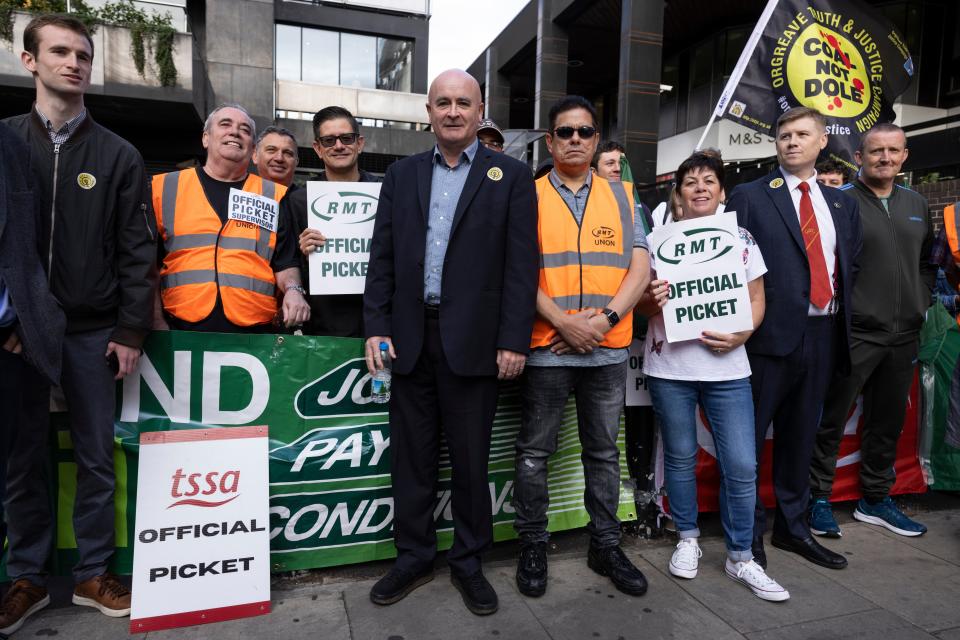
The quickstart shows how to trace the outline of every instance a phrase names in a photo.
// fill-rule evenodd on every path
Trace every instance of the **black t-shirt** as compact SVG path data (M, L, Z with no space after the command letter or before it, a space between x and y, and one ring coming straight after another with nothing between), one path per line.
M341 295L309 295L307 299L311 309L311 318L304 326L304 333L308 335L348 337L364 337L362 306L363 296L359 294L343 294ZM308 258L299 251L299 236L308 227L307 202L307 191L306 187L288 191L286 196L280 203L280 218L285 222L296 245L300 263L300 270L306 287L309 288L309 269ZM360 170L359 182L380 182L379 177ZM326 173L321 173L317 180L326 181Z
M239 326L233 323L226 317L218 287L216 302L213 309L207 317L197 322L190 322L165 314L172 329L192 331L230 333L269 333L273 331L273 325L269 323L248 327ZM226 224L228 213L229 195L231 188L242 190L245 180L234 182L222 182L211 177L201 168L196 168L197 174L207 200L220 219L222 224ZM271 262L271 267L275 273L291 267L299 267L297 236L289 233L281 215L278 226L275 250ZM158 246L160 264L166 252L162 242Z

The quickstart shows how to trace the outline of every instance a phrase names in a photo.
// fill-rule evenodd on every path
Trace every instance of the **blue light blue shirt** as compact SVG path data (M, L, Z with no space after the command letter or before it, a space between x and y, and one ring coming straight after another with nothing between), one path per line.
M4 281L0 277L0 327L6 327L11 325L16 321L17 316Z
M424 266L424 301L429 304L439 304L441 296L441 283L446 250L448 245L454 216L457 206L478 147L479 141L475 141L462 152L456 166L449 168L438 147L434 149L433 163Z

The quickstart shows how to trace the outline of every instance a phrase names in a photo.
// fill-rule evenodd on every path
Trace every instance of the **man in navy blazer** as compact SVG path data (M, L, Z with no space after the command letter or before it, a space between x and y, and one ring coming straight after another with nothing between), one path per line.
M849 371L851 298L861 244L859 210L856 201L838 190L817 184L815 166L818 154L827 144L825 120L817 110L798 106L782 114L777 123L775 144L780 168L764 178L734 188L726 207L737 212L739 224L750 231L765 256L775 256L764 279L766 306L765 319L746 344L752 371L758 465L769 424L773 423L773 482L777 505L771 542L774 546L795 553L816 564L839 570L847 565L845 557L822 546L811 537L806 517L809 498L809 468L825 396L834 370ZM762 536L766 525L766 513L758 496L754 533L753 553L757 562L766 567Z
M432 578L436 545L435 510L440 434L445 435L452 468L452 506L455 539L447 557L453 582L470 610L479 616L497 611L497 595L481 573L481 552L492 543L492 513L487 471L491 432L498 394L498 379L515 379L522 370L530 344L538 284L537 205L531 172L525 164L479 145L476 134L483 111L479 83L463 71L450 70L440 74L430 86L427 109L437 141L435 149L400 160L388 168L380 195L364 295L367 367L372 374L382 366L379 345L386 342L392 358L393 385L390 403L391 467L394 502L394 536L398 556L394 568L371 589L371 601L390 605Z
M29 148L8 125L0 122L0 548L5 544L6 526L3 518L2 503L6 493L6 462L20 424L33 429L46 429L48 425L48 405L44 399L51 384L59 384L60 378L62 344L66 321L63 313L49 289L36 233L37 219L37 201L28 164ZM10 622L0 615L0 632L9 632Z

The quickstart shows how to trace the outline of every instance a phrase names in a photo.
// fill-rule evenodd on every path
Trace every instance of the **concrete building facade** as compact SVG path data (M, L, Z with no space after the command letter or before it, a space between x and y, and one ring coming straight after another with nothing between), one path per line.
M380 173L395 159L421 151L431 144L425 109L427 82L429 0L138 0L135 4L144 10L170 13L177 32L173 54L178 76L174 87L161 87L150 61L142 77L134 68L130 52L131 30L107 25L96 29L94 73L86 104L94 118L138 146L151 171L169 170L201 159L200 135L206 114L219 103L243 104L261 127L276 123L295 132L300 148L302 178L306 178L322 168L313 151L312 115L320 108L335 104L348 108L360 119L367 146L360 162L364 169ZM32 15L15 11L12 46L0 47L0 118L29 110L33 96L33 80L19 62L23 30ZM105 0L87 0L94 7Z

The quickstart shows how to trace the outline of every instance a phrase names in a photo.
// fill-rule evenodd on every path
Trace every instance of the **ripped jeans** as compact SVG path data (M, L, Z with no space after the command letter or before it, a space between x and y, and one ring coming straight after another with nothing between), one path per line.
M580 452L585 479L583 503L590 517L587 527L593 545L599 547L615 546L621 541L617 514L620 492L620 469L617 442L621 414L624 405L627 362L617 364L589 367L528 367L521 378L521 429L516 442L515 484L513 490L513 505L516 511L515 528L522 540L536 542L547 540L547 511L549 504L546 463L558 448L558 437L566 404L572 390L576 397ZM561 485L554 488L557 510L567 510L579 502L579 496L572 495ZM575 459L578 442L561 442L558 456L554 461L555 466L566 466L568 457Z

